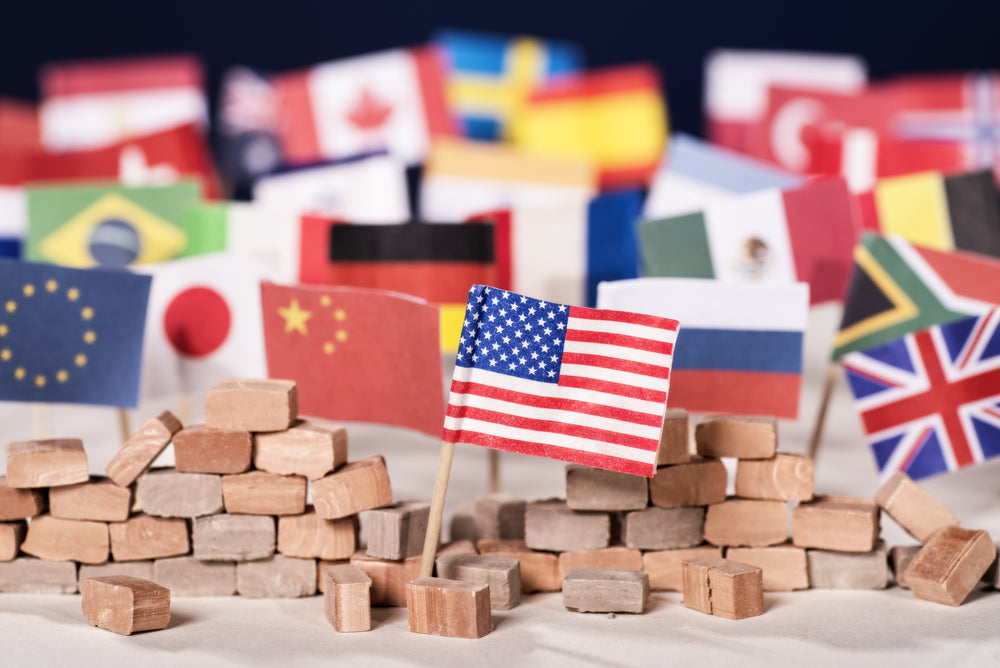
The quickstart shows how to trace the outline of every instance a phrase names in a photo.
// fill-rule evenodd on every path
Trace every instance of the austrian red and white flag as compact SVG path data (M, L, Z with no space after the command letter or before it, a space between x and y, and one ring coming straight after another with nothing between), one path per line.
M271 276L267 264L253 256L219 253L177 260L153 266L147 270L153 277L147 314L141 380L141 395L144 400L175 396L182 393L206 391L221 379L228 377L264 377L266 372L260 299L260 281Z
M278 119L279 139L284 160L296 164L337 159L375 151L385 150L411 164L422 162L432 137L456 135L456 129L445 103L442 65L438 51L427 48L394 50L325 63L303 70L277 76L273 80L278 99Z

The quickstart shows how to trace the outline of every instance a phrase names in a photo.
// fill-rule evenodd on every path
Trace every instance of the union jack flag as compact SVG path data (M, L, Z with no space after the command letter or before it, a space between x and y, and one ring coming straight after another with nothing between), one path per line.
M987 313L929 328L865 351L849 353L841 359L882 479L886 479L896 471L904 471L915 480L975 464L1000 453L1000 307Z

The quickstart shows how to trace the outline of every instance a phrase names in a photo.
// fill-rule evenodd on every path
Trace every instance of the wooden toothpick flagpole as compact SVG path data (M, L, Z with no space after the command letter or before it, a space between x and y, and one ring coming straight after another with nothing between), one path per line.
M491 493L497 493L501 491L501 463L499 450L488 449L488 462L489 488Z
M439 460L439 464L435 480L430 512L421 563L420 577L432 577L434 564L440 536L443 512L455 447L454 443L443 441Z
M131 435L130 421L128 411L124 408L119 408L117 412L121 439L122 443L127 442Z
M809 458L815 460L817 455L825 424L825 421L833 391L838 377L840 373L840 363L831 361L828 367L820 402L819 409L815 421L809 444Z

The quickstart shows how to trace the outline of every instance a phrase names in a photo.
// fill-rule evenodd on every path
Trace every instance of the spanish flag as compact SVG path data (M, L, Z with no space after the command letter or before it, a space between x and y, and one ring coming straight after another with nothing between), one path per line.
M600 167L602 188L648 186L666 145L668 129L667 112L658 73L654 67L641 64L593 71L576 77L559 78L533 93L525 106L514 118L511 132L514 143L524 150L542 155L587 158Z

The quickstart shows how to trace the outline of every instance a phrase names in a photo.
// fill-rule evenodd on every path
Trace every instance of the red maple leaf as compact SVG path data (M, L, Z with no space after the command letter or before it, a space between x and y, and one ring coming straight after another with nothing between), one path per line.
M393 110L392 106L383 102L367 88L363 88L358 99L347 115L348 120L361 131L374 131L385 125Z

